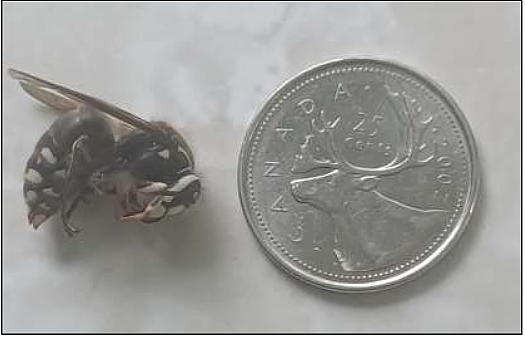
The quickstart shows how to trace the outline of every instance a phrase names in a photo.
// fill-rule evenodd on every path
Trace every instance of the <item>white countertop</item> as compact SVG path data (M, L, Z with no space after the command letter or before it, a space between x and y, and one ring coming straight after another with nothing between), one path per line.
M520 3L390 4L373 3L307 4L124 4L8 3L3 6L3 72L11 66L100 97L149 119L164 119L178 127L193 146L205 187L200 205L173 221L148 226L113 222L111 208L100 201L80 208L73 220L85 230L74 240L67 237L57 222L48 222L35 232L26 224L26 209L21 190L24 165L39 137L53 121L54 115L34 104L12 79L3 76L3 88L3 331L8 332L349 332L519 332L520 321ZM323 291L293 280L271 263L263 253L244 220L237 194L236 168L242 137L257 109L280 83L307 67L325 60L358 55L374 55L396 60L429 74L452 94L468 118L478 143L483 179L481 197L476 214L460 242L444 260L418 280L389 291L372 294L339 294Z

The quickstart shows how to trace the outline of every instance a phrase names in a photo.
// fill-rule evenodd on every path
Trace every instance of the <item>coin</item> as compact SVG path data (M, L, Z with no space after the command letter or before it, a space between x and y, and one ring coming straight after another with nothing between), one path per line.
M346 59L327 62L302 72L282 85L264 105L252 123L244 140L240 157L238 177L239 193L245 216L258 241L279 266L299 279L326 289L347 292L364 292L391 288L414 278L433 265L450 249L460 236L472 213L479 185L476 149L468 123L457 105L443 89L427 77L397 63L372 59Z

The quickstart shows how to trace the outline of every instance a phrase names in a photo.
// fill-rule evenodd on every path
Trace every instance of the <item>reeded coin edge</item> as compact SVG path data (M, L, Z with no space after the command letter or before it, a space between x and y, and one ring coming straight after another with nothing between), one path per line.
M397 62L378 59L364 58L334 60L319 64L309 68L289 79L275 90L252 121L243 141L239 159L238 176L238 186L243 212L251 229L269 257L280 266L297 278L309 283L329 290L347 292L365 292L382 290L396 286L415 278L435 264L451 249L466 227L471 216L478 196L479 184L478 162L475 142L469 126L461 110L452 97L439 85L427 76L415 71L408 67ZM279 98L283 101L282 97L290 94L284 94L285 88L314 72L321 71L325 68L330 68L339 66L348 67L354 64L371 64L370 67L379 66L396 69L420 82L415 84L421 87L427 87L429 92L440 98L443 103L448 106L451 115L455 117L466 141L469 153L464 155L470 160L470 184L467 183L468 192L461 213L455 220L454 224L445 239L441 240L437 249L429 253L427 257L416 263L410 268L398 274L394 274L383 279L376 280L363 283L353 283L328 280L296 267L292 262L285 259L275 246L275 242L265 236L256 226L260 224L255 218L248 205L249 202L243 187L247 177L248 153L253 147L252 145L256 130L264 119L269 120L268 113L275 105Z

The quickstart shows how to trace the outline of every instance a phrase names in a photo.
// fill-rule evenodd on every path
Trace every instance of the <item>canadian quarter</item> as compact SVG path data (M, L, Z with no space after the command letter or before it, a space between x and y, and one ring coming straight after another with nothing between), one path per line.
M346 59L327 62L307 70L286 82L269 99L255 118L246 135L240 155L238 178L240 199L248 223L266 252L283 268L297 278L326 289L347 292L365 292L389 288L414 278L433 265L450 249L460 236L472 213L479 186L476 151L471 131L459 107L443 89L425 76L397 63L372 59Z

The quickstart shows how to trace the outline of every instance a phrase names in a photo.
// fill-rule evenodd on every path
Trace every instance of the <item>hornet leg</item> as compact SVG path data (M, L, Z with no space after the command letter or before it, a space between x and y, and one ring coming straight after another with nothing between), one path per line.
M67 167L65 180L66 182L66 187L64 195L64 200L66 201L61 209L61 215L64 229L69 236L73 236L81 230L73 226L70 222L71 215L78 205L79 202L84 199L82 193L86 191L84 183L82 181L82 171L86 164L91 161L91 157L86 147L85 143L88 138L86 135L82 135L73 143L71 160ZM66 202L72 199L71 204Z
M81 196L76 196L71 204L67 208L66 206L62 207L61 211L61 215L64 228L65 232L70 236L73 236L81 231L81 230L71 225L70 221L69 221L72 213L76 208L81 200Z

